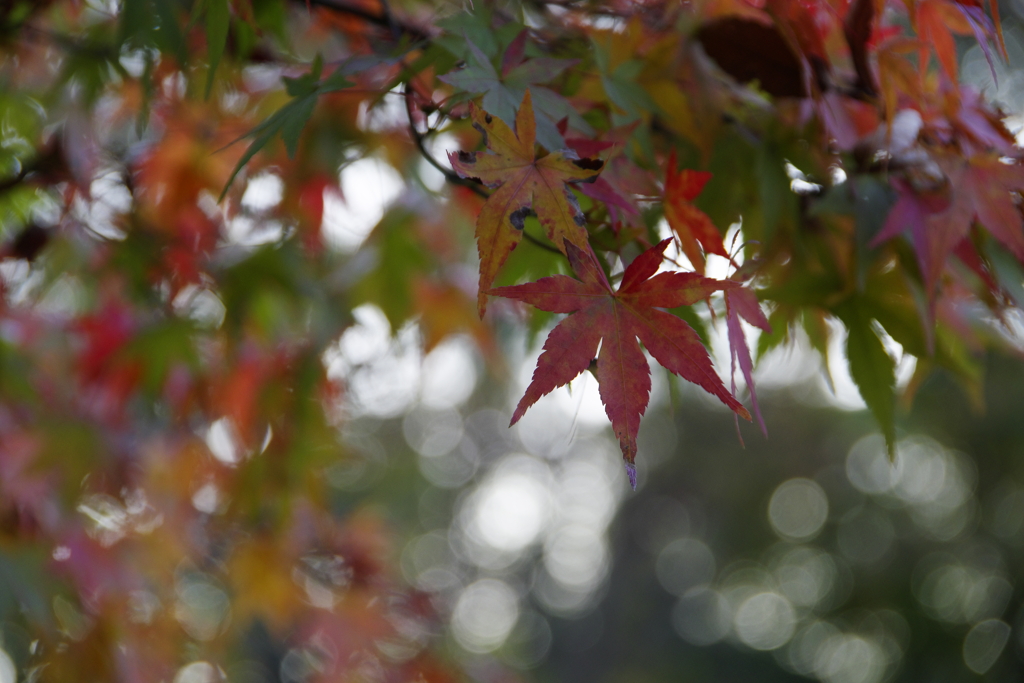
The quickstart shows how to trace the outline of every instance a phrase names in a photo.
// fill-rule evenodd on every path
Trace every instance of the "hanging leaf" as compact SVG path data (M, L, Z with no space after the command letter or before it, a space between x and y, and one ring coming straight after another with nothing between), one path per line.
M916 192L904 183L895 183L900 190L900 198L891 210L883 228L871 241L874 246L896 236L905 230L909 231L928 291L934 293L937 282L950 256L965 237L976 220L1014 254L1020 261L1024 263L1024 222L1011 194L1024 188L1024 168L1018 163L1005 163L993 154L976 156L967 161L944 160L952 198Z
M503 61L503 69L500 75L488 57L467 37L468 55L465 69L439 77L440 80L467 92L483 95L482 108L489 113L498 117L508 125L515 125L517 107L529 89L535 112L536 140L549 151L564 149L566 145L556 122L569 117L574 128L586 133L592 132L590 126L562 96L537 84L551 82L578 60L539 58L522 61L526 33L524 30L507 49Z
M730 346L731 368L731 390L735 394L735 370L738 362L749 391L754 414L766 438L767 429L761 414L752 373L753 365L748 345L740 323L741 318L769 334L773 331L761 308L756 295L753 291L743 288L736 288L725 291L727 331Z
M282 78L288 93L293 99L267 119L232 144L246 138L254 138L234 168L218 199L222 201L236 176L253 157L278 135L283 139L289 156L294 158L305 125L312 115L320 96L349 88L355 85L346 77L377 65L390 62L394 59L370 58L354 58L341 65L321 81L320 77L323 65L322 58L318 55L313 64L310 72L297 78Z
M180 66L188 64L188 53L186 43L177 14L178 8L174 0L125 0L120 14L119 33L119 42L136 48L157 47L161 52L174 56Z
M871 320L856 301L848 301L834 311L847 327L847 341L846 348L851 376L865 402L881 428L891 460L895 458L895 363L889 355L874 328Z
M215 75L223 55L227 42L230 16L228 0L207 0L206 15L206 31L209 63L204 97L208 99L211 93Z
M631 483L635 487L636 440L640 420L649 402L650 369L637 338L657 361L670 371L712 393L737 414L750 421L749 413L722 384L698 335L682 319L657 309L691 305L717 291L739 287L739 283L706 278L694 273L670 272L656 273L670 240L665 240L638 256L626 269L616 292L590 254L567 241L566 253L579 280L558 274L532 283L489 290L492 295L520 300L546 311L571 314L553 329L546 341L531 383L511 416L514 425L537 400L557 387L567 384L597 359L596 372L601 398L621 448Z

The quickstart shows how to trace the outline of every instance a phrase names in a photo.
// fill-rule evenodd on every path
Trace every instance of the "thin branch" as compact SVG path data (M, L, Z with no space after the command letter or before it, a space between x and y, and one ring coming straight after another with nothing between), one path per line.
M413 116L413 100L408 81L404 84L403 93L405 98L409 132L420 154L426 161L443 174L447 182L468 188L479 196L486 199L491 195L476 182L459 177L453 170L442 165L426 148L423 134L416 127ZM522 233L524 238L531 243L540 248L554 253L561 254L560 250L555 247L545 243L523 230Z
M360 18L368 22L388 29L397 40L398 33L406 35L418 41L428 40L432 37L426 30L396 18L390 11L389 5L385 1L382 5L383 13L376 13L364 7L342 0L298 0L309 5Z
M0 194L6 193L34 176L39 176L44 179L52 175L60 175L65 167L63 155L59 140L55 139L38 150L36 156L28 160L22 161L19 171L12 176L0 180Z
M489 194L477 183L460 177L450 168L444 166L426 149L424 135L416 128L413 115L413 98L407 81L402 89L405 100L408 122L408 128L413 141L421 155L427 162L444 175L447 182L468 188L482 198L488 198Z
M528 233L524 230L522 231L525 239L533 245L550 252L561 255L561 251L555 247L544 242Z
M398 41L401 36L401 30L395 22L395 20L391 10L389 0L378 0L380 1L384 19L385 19L392 36L393 40Z

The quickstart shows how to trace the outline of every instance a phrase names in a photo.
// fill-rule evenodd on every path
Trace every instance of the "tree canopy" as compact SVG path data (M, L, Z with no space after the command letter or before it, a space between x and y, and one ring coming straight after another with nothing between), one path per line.
M653 385L677 396L696 386L735 417L738 439L762 439L780 429L763 416L753 376L757 362L779 348L809 345L828 374L840 354L893 459L901 415L933 374L954 379L975 409L983 406L985 350L1019 353L1024 287L1024 155L1015 140L1014 120L959 73L963 51L978 48L996 90L1015 45L1004 38L997 0L532 0L459 4L424 0L0 0L0 543L0 683L12 683L14 666L31 680L356 680L460 680L460 667L435 646L446 613L434 592L405 585L384 516L349 484L376 476L382 446L359 419L398 417L412 404L401 378L456 344L495 385L508 379L529 349L544 340L530 383L500 417L516 424L540 398L591 372L634 489ZM481 391L440 360L428 406L449 409ZM427 419L405 421L405 437L448 455L460 441ZM714 366L713 337L724 324L729 367ZM386 506L416 506L400 486L385 494ZM454 489L474 476L444 470Z

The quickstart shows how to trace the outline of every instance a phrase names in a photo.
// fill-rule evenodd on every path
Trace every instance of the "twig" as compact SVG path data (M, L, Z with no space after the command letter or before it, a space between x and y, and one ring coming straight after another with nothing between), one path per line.
M545 243L524 230L522 231L525 239L533 245L550 252L561 255L561 251L555 247Z
M456 174L453 170L442 165L426 148L423 134L419 132L415 125L413 115L413 100L408 81L403 86L403 95L405 99L409 132L420 154L426 161L444 175L446 180L450 183L468 188L479 196L486 199L490 195L478 183L462 178Z
M386 21L393 39L397 42L401 36L401 30L395 22L394 17L391 11L389 0L379 0L383 13L383 17Z
M59 140L55 139L37 151L37 155L27 161L22 161L19 171L12 176L0 180L0 195L13 189L23 182L35 175L46 177L52 174L60 175L65 166Z
M448 183L466 187L482 198L487 198L491 195L477 183L458 176L452 169L444 167L426 148L423 135L419 132L414 123L412 95L407 81L402 89L406 102L406 107L410 134L419 152L426 161L443 174ZM531 243L540 248L554 253L562 254L557 248L547 244L523 230L523 237Z
M309 6L316 6L332 11L360 18L389 30L394 38L400 37L396 33L404 34L418 41L431 39L431 35L425 30L406 22L399 20L392 15L386 1L382 3L383 12L379 14L357 5L341 0L308 0ZM299 0L306 4L307 0Z

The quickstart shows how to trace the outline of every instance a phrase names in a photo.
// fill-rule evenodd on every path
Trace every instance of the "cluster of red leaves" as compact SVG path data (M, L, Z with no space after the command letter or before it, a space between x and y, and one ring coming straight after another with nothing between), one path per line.
M991 40L1005 56L997 6L990 2L991 19L978 1L934 0L893 4L894 11L907 13L914 36L882 20L883 4L867 0L831 2L719 0L698 10L696 40L722 71L741 83L756 83L784 113L791 104L800 118L816 117L823 147L839 166L845 153L867 162L855 171L868 175L884 170L898 196L884 226L870 238L875 249L905 232L910 234L927 306L920 323L927 331L936 325L936 301L951 326L969 328L949 302L971 292L974 282L950 266L955 254L985 286L981 295L999 311L1009 300L976 236L975 224L983 228L1024 264L1024 231L1015 193L1024 188L1020 154L999 115L970 89L958 87L954 34L973 34L992 65ZM567 256L580 276L578 253L591 254L596 229L580 209L574 190L605 205L605 219L617 235L614 246L600 245L621 260L631 239L647 248L635 199L623 178L597 177L610 162L596 157L615 145L586 137L565 138L565 147L585 155L578 160L558 151L534 153L536 122L528 89L511 128L511 115L502 109L484 113L471 105L469 116L491 153L449 153L452 166L459 175L497 189L484 204L477 221L482 314L488 293L521 298L546 311L580 310L569 327L556 326L513 423L538 397L568 382L589 365L602 338L601 357L629 368L630 382L616 381L598 358L600 392L629 468L635 456L635 421L647 406L647 366L638 353L605 352L609 337L620 333L632 349L640 333L581 305L527 296L527 290L489 289L504 261L523 236L525 218L535 212L550 241ZM693 99L714 90L672 81L644 71L635 84L617 76L629 57L653 70L684 41L665 32L679 11L659 4L648 16L633 15L624 28L605 35L587 28L598 47L607 45L600 85L581 87L575 102L601 110L601 99L635 117L644 97L653 99L655 116L670 103L679 107L666 122L709 156L708 132L717 130L718 122L699 121L700 107ZM713 176L708 170L678 169L676 149L671 148L664 163L667 171L658 191L664 216L694 270L703 275L708 253L730 260L719 226L694 203ZM761 329L771 345L778 340L752 289L725 292L725 313L733 370L739 365L762 429L766 432L753 385L753 361L739 320ZM873 332L851 335L873 348L867 356L851 348L853 376L892 445L892 368ZM762 243L761 269L747 269L742 278L773 288L800 277L791 242L772 235ZM488 59L477 49L465 70L442 80L472 92L482 92L469 75ZM847 322L841 302L848 293L821 294L818 305ZM630 172L657 187L661 177L631 164ZM494 89L511 87L496 76L483 101L497 106ZM648 350L669 369L691 379L663 358L640 336ZM569 328L582 330L587 319L587 336L570 335ZM709 359L702 357L702 372L713 373ZM848 262L841 265L845 272L865 267ZM569 12L562 20L571 26L575 16ZM559 122L563 135L574 124ZM940 68L928 69L933 56Z
M540 397L569 382L595 362L601 398L621 447L631 484L635 487L638 424L648 405L651 385L650 369L636 338L667 369L713 394L738 415L750 420L750 413L724 388L698 335L684 320L658 309L688 306L708 298L713 292L738 287L739 282L715 280L693 273L656 273L671 240L665 240L636 257L624 272L618 290L613 290L587 240L586 221L568 183L593 182L604 164L600 159L567 157L565 152L535 156L535 118L528 90L516 116L514 133L501 119L471 107L471 116L491 154L449 153L449 160L460 175L498 188L484 203L477 220L477 243L481 258L480 312L483 316L487 295L519 299L547 312L573 313L550 332L530 385L511 418L514 425ZM665 193L666 214L686 253L703 274L704 258L701 248L727 257L721 235L707 216L691 204L711 174L675 170L675 155L670 158ZM490 288L499 268L522 237L525 219L534 210L552 242L564 252L579 280L559 275L515 287ZM748 383L752 383L750 355L737 319L730 315L730 339L736 355L742 346L741 365ZM768 325L752 295L742 298L747 318Z

